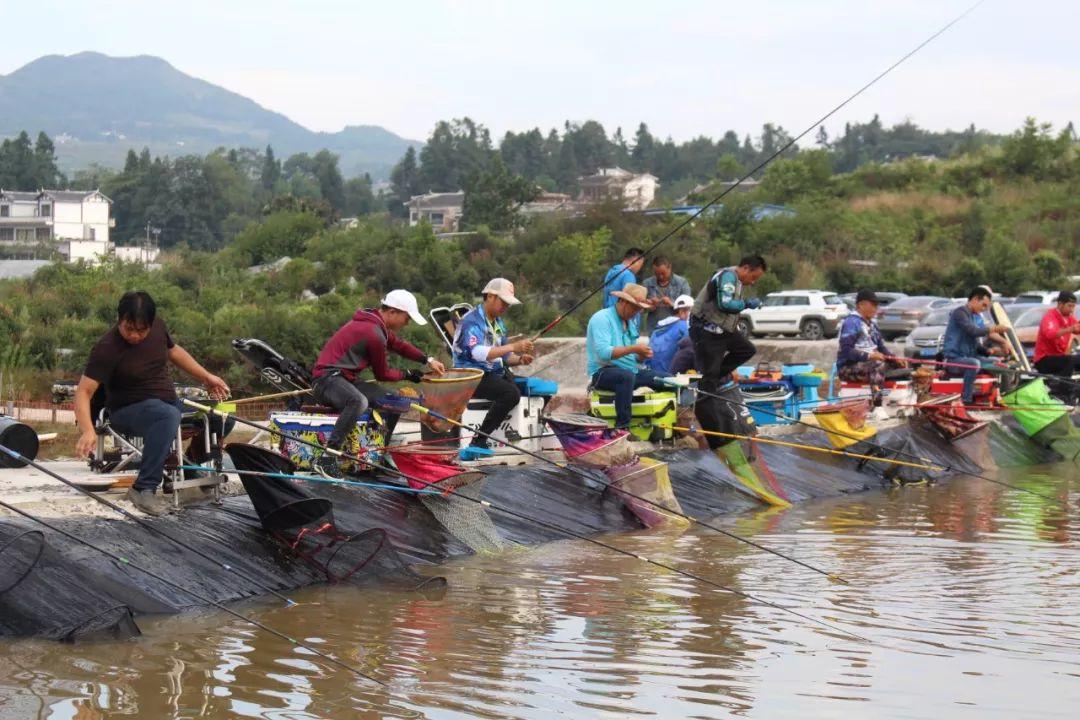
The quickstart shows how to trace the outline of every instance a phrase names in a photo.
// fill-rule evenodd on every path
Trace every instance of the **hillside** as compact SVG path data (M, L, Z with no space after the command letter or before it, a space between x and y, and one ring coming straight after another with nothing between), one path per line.
M181 72L164 60L150 56L119 58L88 52L68 56L46 55L0 78L0 137L15 136L20 130L44 131L56 140L58 160L63 170L84 167L94 162L110 167L120 167L129 148L149 147L154 155L204 154L219 146L264 148L269 143L280 156L326 148L341 155L341 169L348 176L370 171L375 178L384 178L409 146L421 143L402 138L381 127L364 125L350 126L337 133L316 133L238 94Z

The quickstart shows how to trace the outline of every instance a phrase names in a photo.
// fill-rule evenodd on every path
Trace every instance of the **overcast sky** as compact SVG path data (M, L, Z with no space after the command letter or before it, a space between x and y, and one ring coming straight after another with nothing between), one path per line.
M497 139L505 130L560 126L564 120L599 119L611 133L619 125L628 137L642 120L657 134L683 140L701 134L717 136L729 128L756 134L766 120L797 132L972 4L973 0L787 0L725 1L549 0L531 3L472 0L365 2L354 0L229 0L53 2L4 2L4 40L0 45L0 74L7 74L39 56L93 50L112 55L156 54L183 71L233 90L314 130L337 131L347 124L377 124L410 138L425 139L436 120L467 115L489 126ZM986 1L977 10L841 112L828 126L832 132L848 120L866 120L876 112L889 124L908 118L936 130L976 125L999 133L1017 128L1028 114L1059 125L1080 118L1079 50L1080 6L1075 0Z

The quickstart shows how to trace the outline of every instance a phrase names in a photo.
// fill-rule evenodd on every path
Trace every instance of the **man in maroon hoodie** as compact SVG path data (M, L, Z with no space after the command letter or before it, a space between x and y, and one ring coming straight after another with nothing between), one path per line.
M394 334L408 324L410 318L420 325L426 324L413 295L406 290L393 290L384 297L379 309L361 309L331 337L320 353L313 369L313 395L318 402L331 406L340 413L327 444L330 449L339 450L360 416L369 406L369 401L386 393L376 383L358 380L358 375L370 367L376 381L395 382L403 380L419 383L422 372L416 369L404 372L387 365L388 351L425 365L438 374L446 373L442 363ZM340 479L343 475L336 456L325 452L316 462L315 470L330 479ZM392 434L397 415L388 417L388 432Z

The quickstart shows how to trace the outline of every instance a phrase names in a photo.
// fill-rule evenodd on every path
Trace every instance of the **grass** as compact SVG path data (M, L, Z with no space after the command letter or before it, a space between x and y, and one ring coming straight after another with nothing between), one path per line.
M909 213L915 209L921 209L944 217L961 215L969 211L972 203L971 199L952 195L911 192L883 192L854 198L849 202L853 212L872 212Z

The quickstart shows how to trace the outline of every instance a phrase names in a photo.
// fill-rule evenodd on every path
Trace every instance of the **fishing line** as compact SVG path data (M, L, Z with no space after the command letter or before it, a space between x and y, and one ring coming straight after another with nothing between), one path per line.
M407 474L397 469L367 460L279 431L272 431L254 422L233 416L237 422L280 435L335 456L362 462L377 470L420 484L427 488L439 490L445 495L453 496L509 516L532 523L628 557L636 558L646 563L697 581L709 586L767 606L864 642L870 642L867 638L783 606L703 577L693 572L681 569L631 551L625 550L562 526L545 521L478 498L472 497ZM231 413L183 399L183 403L202 411L216 414L224 418L228 417ZM235 470L239 474L245 471Z
M118 505L74 483L39 463L25 457L16 451L0 444L0 452L4 452L17 460L25 463L84 495L117 512L153 533L161 536L181 547L213 563L222 569L275 596L292 606L298 603L262 582L241 571L182 541ZM205 472L207 467L200 467Z
M712 530L716 532L797 564L829 578L846 584L850 584L847 580L833 573L828 572L739 535L668 507L619 487L618 492L646 503L656 508ZM611 489L612 484L603 481L571 464L563 465L540 454L513 445L478 430L474 430L478 435L560 468L570 469L581 477L591 482L595 482ZM455 421L429 409L414 405L414 409L430 414L439 419L464 427Z
M938 466L947 471L980 479L1011 489L1021 491L1037 497L1055 502L1063 502L1060 498L1049 496L1030 489L1015 485L983 475L959 469L951 465L940 466L924 457L899 449L889 448L869 440L857 437L833 430L827 430L821 426L809 423L802 420L771 411L765 408L751 407L747 404L738 402L722 396L692 387L694 392L743 408L759 412L780 419L848 439L859 441L879 450L894 454L898 456L902 455L926 464Z
M979 0L953 19L860 88L796 136L790 140L730 186L681 222L645 250L642 257L646 257L678 232L692 223L708 209L717 203L747 180L757 173L840 110L934 40L977 9L986 0ZM607 285L605 280L540 331L532 340L537 340L561 322Z
M8 510L43 526L54 532L91 549L109 558L123 566L130 567L143 573L153 579L189 595L200 602L214 607L240 620L287 641L292 644L360 677L382 686L389 687L386 683L366 674L358 668L336 658L269 626L262 622L246 616L227 607L223 604L165 578L139 565L133 561L83 539L19 508L0 500L0 506Z

